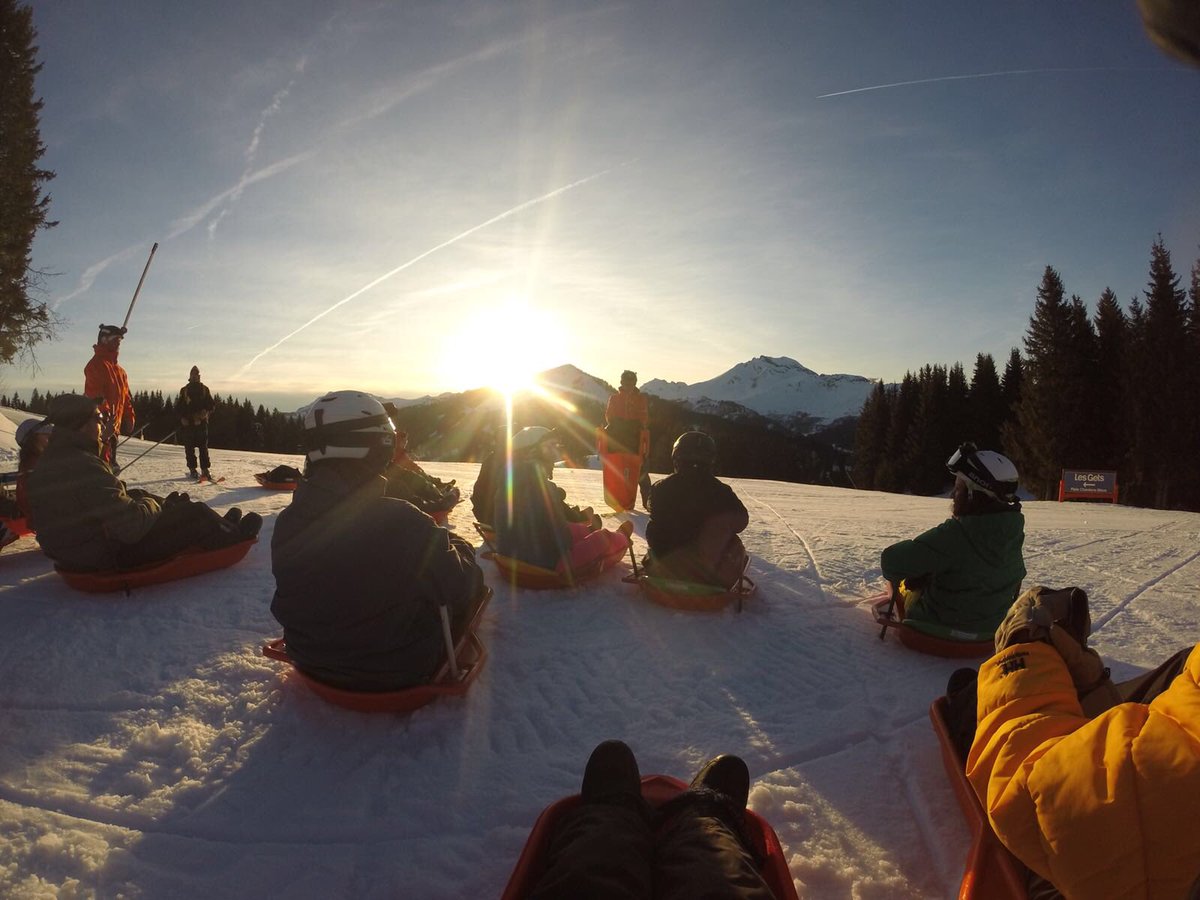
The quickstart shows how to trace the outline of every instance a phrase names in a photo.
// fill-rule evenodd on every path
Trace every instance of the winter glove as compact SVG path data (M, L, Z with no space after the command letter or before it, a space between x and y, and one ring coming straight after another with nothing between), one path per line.
M1051 627L1057 623L1079 646L1086 647L1086 639L1090 632L1090 618L1087 607L1087 594L1078 588L1054 590L1041 586L1037 586L1019 595L995 633L995 648L998 652L1016 643L1035 641L1051 642Z
M1065 628L1055 624L1049 628L1049 642L1058 651L1070 673L1078 694L1082 697L1096 689L1109 675L1098 653L1093 649L1081 644Z
M173 491L163 500L163 506L170 506L179 503L186 503L190 501L189 494Z

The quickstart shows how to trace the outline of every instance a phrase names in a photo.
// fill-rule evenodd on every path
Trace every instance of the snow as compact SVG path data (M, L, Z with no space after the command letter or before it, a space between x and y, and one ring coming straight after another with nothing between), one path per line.
M938 523L948 514L946 500L762 481L730 480L752 514L745 538L758 591L741 614L675 612L647 602L614 571L575 592L512 591L483 563L495 595L480 625L490 659L469 694L401 716L353 713L324 704L259 652L280 630L268 611L273 587L269 547L276 516L291 496L257 488L251 474L299 458L216 450L213 467L226 484L189 488L221 512L234 505L265 515L262 537L244 561L229 569L124 595L85 595L68 589L29 536L0 553L0 734L0 894L7 897L456 898L499 896L537 814L552 800L577 791L585 760L596 742L618 736L633 746L643 770L687 778L719 751L742 754L754 778L750 803L779 833L801 896L824 898L955 897L968 845L967 830L942 769L927 711L958 662L914 655L893 638L880 642L865 599L880 589L879 548ZM1200 639L1195 593L1200 567L1200 515L1101 504L1026 503L1028 584L1079 585L1091 594L1096 646L1121 679ZM161 493L184 487L182 449L163 446L127 469L128 482ZM559 469L555 476L573 501L604 508L599 471ZM431 473L471 486L476 465L428 462ZM0 465L12 469L16 458L6 418L0 417ZM452 514L451 527L472 535L468 503ZM132 440L120 452L125 463L150 445ZM631 516L642 536L647 516Z
M862 376L843 374L827 375L815 373L792 358L760 356L733 367L717 377L691 385L654 379L641 386L644 392L666 399L688 403L697 408L702 408L706 402L733 402L765 416L786 417L801 413L829 421L846 416L857 415L875 386L875 382Z

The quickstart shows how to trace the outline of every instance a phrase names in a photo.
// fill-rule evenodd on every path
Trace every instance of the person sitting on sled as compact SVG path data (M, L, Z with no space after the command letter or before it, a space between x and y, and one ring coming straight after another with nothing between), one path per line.
M552 482L554 464L561 456L560 444L554 432L542 426L529 426L513 435L511 479L502 479L496 490L493 503L495 521L491 523L497 535L497 551L501 554L535 566L558 571L580 569L598 560L628 548L632 522L625 522L617 532L602 529L600 517L590 511L567 506L565 491Z
M699 584L709 584L729 589L736 585L745 568L747 555L739 535L748 525L748 512L733 490L713 475L716 458L716 445L712 438L703 432L691 431L678 437L672 448L673 474L654 485L651 497L651 518L645 531L650 551L643 562L648 575Z
M33 418L24 420L17 428L16 435L19 451L15 498L20 513L26 520L26 526L31 530L35 530L28 494L28 479L49 442L53 430L53 425L44 420Z
M256 537L263 520L256 512L244 515L235 507L223 517L203 503L191 501L186 494L173 493L164 499L141 489L128 489L101 457L102 445L100 399L65 393L51 400L48 422L54 426L49 442L28 482L29 503L37 528L37 539L44 552L60 566L69 571L112 571L160 562L191 548L216 549Z
M126 372L118 360L121 344L127 331L126 327L100 324L98 333L97 342L93 347L94 355L85 366L84 395L88 397L100 397L102 401L101 411L106 416L102 433L102 458L119 474L120 468L116 461L116 451L119 435L132 435L135 423L135 412Z
M444 482L427 474L413 458L407 449L408 441L407 432L400 430L396 424L396 407L390 402L382 404L396 428L393 458L385 473L388 483L387 496L407 501L428 514L450 510L459 502L460 492L453 482Z
M733 755L718 755L702 767L686 790L653 812L642 798L638 763L628 745L613 739L597 745L587 763L581 784L580 804L566 814L550 836L545 868L528 896L529 900L573 900L584 896L620 900L689 900L701 897L734 900L775 900L775 895L761 874L754 842L745 829L745 812L749 789L749 772L743 760Z
M440 608L445 603L454 640L461 636L485 597L483 578L470 544L407 502L385 496L387 484L384 474L394 454L395 429L382 404L367 393L342 389L321 397L305 413L304 436L307 448L307 471L289 506L280 513L272 539L272 567L276 584L270 611L283 627L288 653L299 668L319 681L348 690L391 691L427 682L445 661L446 652Z
M881 555L882 574L894 587L903 603L905 619L990 637L1017 595L1026 572L1023 560L1024 519L1017 496L1018 472L1011 460L991 450L976 450L973 444L965 443L947 461L948 470L955 476L951 518L911 540L900 541L886 548Z
M649 417L647 400L637 387L637 374L629 369L622 372L619 390L609 397L606 407L604 429L610 452L640 455L642 460L639 487L643 506L649 510L652 486L647 467L647 460L649 448Z
M1000 841L1030 869L1030 896L1104 898L1200 896L1200 830L1182 824L1200 817L1200 644L1182 649L1150 672L1114 685L1099 655L1086 644L1092 628L1085 593L1077 588L1054 590L1040 586L1023 593L1011 607L995 634L996 654L978 669L960 669L949 678L947 719L961 752L968 746L966 773Z

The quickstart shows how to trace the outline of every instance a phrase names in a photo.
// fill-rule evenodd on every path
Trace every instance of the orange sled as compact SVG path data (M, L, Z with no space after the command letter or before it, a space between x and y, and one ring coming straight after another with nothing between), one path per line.
M733 588L725 589L719 586L664 578L637 571L623 579L627 583L636 584L648 599L660 605L675 609L690 611L719 612L731 603L736 603L736 610L741 613L745 599L755 593L756 585L744 572L750 561L747 555L742 574Z
M254 477L258 484L265 488L270 490L287 491L295 491L298 485L298 481L292 481L274 482L267 480L266 473L256 473Z
M11 532L19 537L33 533L32 529L29 528L26 519L23 517L10 518L0 517L0 524L6 527Z
M547 807L537 818L524 848L511 875L501 900L520 900L531 892L544 872L546 862L545 857L555 828L564 815L579 805L581 797L577 794L559 800ZM794 883L776 833L766 820L750 810L745 811L747 831L757 845L757 850L764 861L761 873L777 900L797 900ZM687 788L683 781L666 775L649 775L641 779L642 795L651 806L657 808Z
M560 570L554 570L530 564L502 555L492 550L485 550L480 554L483 558L492 560L503 577L510 585L534 589L558 589L572 587L596 577L622 559L625 554L624 548L607 556L599 558L586 566L574 571L567 566Z
M990 656L994 653L994 638L979 639L978 635L960 632L948 628L942 629L945 634L936 634L924 629L930 626L905 619L903 599L898 596L892 609L888 609L893 594L889 590L870 600L875 622L881 626L881 641L889 628L895 628L903 645L918 652L948 658L978 658Z
M263 645L262 655L290 664L293 668L293 675L324 700L337 706L360 712L408 713L443 697L457 697L465 695L480 673L487 658L486 648L476 634L475 629L481 614L492 597L491 589L487 589L487 594L455 648L455 656L459 677L454 681L448 661L442 665L429 683L391 691L375 692L349 690L328 685L307 674L297 667L288 653L284 637L278 638Z
M954 745L946 722L947 698L941 697L933 702L930 708L930 717L941 748L943 763L971 832L972 838L965 869L958 893L959 900L1027 900L1025 871L1023 866L1003 845L994 833L975 792L965 774L965 765Z
M124 590L127 594L134 588L177 580L232 566L246 556L251 546L257 542L256 538L213 550L189 550L161 562L121 571L93 572L74 572L55 567L56 571L70 587L86 592L95 593L114 592Z

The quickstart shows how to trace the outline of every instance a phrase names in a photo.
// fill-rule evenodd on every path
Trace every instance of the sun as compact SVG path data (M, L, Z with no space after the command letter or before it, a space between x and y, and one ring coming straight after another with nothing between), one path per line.
M512 298L507 301L479 309L467 319L463 328L447 336L447 346L443 358L447 364L449 379L468 388L489 387L509 395L532 386L534 375L562 362L567 356L566 331L555 314L535 306L522 298Z

